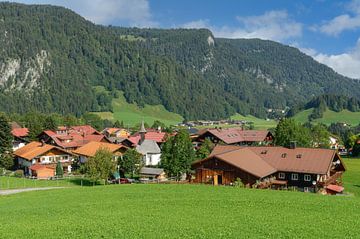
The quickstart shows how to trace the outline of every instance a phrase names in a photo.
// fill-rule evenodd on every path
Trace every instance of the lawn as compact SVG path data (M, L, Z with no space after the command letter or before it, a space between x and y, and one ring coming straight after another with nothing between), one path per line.
M178 114L167 111L162 105L145 105L144 107L140 107L135 103L131 104L126 102L126 100L122 92L119 92L119 97L112 100L113 112L93 112L102 118L107 119L114 121L119 120L120 122L123 121L126 127L131 127L139 123L143 120L151 126L155 120L159 120L167 125L174 125L183 121L183 117Z
M344 159L348 170L344 177L345 185L352 196L327 196L294 192L265 190L243 189L228 187L217 187L201 185L162 185L156 184L116 185L89 187L76 187L47 191L30 192L0 197L0 229L2 238L247 238L322 238L330 236L334 238L355 238L359 236L360 230L360 221L355 218L360 218L360 159Z
M344 122L354 126L359 124L360 122L360 112L353 112L346 110L339 112L332 111L327 109L324 113L323 117L319 119L314 120L314 122L318 123L322 123L328 125L332 123L340 122ZM293 117L296 121L303 123L307 122L308 121L308 117L312 112L313 108L306 110L305 110L298 113Z
M278 123L274 120L268 119L270 120L261 119L251 115L245 116L244 116L240 114L236 114L230 117L233 120L243 120L251 122L255 123L254 124L255 129L264 129L275 128L277 124Z

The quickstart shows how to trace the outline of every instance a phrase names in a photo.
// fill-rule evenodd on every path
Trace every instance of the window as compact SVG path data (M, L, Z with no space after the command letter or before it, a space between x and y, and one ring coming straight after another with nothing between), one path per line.
M304 192L309 192L310 191L308 187L304 187Z
M311 181L311 175L305 174L304 177L304 181Z
M291 179L295 181L298 180L298 174L294 173L292 174L291 175Z
M279 173L278 176L279 179L285 179L285 173Z

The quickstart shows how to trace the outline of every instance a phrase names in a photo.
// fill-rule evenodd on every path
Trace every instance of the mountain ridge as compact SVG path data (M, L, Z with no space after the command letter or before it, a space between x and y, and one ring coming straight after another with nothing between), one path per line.
M213 119L226 118L237 113L265 118L267 108L280 108L304 102L314 96L325 94L335 94L360 98L360 82L340 75L328 67L317 62L297 49L274 42L255 39L233 39L215 38L209 29L142 29L95 25L68 9L46 5L27 5L12 3L0 3L0 40L5 46L0 57L0 111L23 113L32 110L47 112L70 113L80 115L89 111L112 111L111 99L115 97L117 89L123 92L127 102L141 105L163 105L167 110L180 114L186 119ZM107 92L97 93L92 89L96 86L106 87Z

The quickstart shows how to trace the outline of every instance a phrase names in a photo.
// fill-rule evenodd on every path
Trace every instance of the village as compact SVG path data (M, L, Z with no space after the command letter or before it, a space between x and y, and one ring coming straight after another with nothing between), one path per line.
M108 183L175 183L204 184L218 186L239 186L248 188L286 190L327 194L340 194L344 192L342 177L346 167L338 151L338 143L330 138L331 145L328 149L317 147L297 147L297 141L292 141L288 147L275 146L274 141L275 136L269 130L253 130L242 127L228 128L207 128L199 129L187 127L169 132L165 132L161 127L155 128L145 128L143 121L140 128L133 132L123 128L110 127L99 131L89 125L71 126L60 126L55 130L45 130L37 136L37 141L29 141L28 136L29 130L12 121L11 126L13 158L15 163L14 169L17 175L35 180L52 180L68 176L82 174L85 178L88 174L83 170L101 151L106 151L116 165L104 180ZM174 159L176 152L167 150L169 143L182 133L190 146L190 154L194 153L196 157L185 163L184 170L173 172L172 165L179 163ZM190 158L185 152L181 157ZM138 160L130 157L138 157Z

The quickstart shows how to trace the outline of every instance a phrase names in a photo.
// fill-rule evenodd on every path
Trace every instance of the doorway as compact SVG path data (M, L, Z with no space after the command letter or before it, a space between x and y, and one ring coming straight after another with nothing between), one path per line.
M222 175L217 175L218 180L218 184L221 185L223 184L222 179Z

